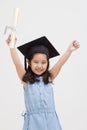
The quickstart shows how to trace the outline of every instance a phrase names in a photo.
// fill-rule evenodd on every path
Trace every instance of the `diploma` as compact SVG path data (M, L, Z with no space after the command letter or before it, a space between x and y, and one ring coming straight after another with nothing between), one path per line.
M17 8L14 10L13 21L12 26L6 26L5 28L4 35L7 31L7 29L11 29L11 43L9 45L10 48L14 48L15 46L15 41L16 33L16 29L18 22L18 21L20 10L21 9Z
M16 32L16 28L18 23L19 13L19 8L16 8L14 12L13 27L11 34L11 43L9 45L10 48L14 48L15 46L15 42Z
M16 8L15 11L14 17L13 26L16 27L18 23L19 12L20 12L19 8Z

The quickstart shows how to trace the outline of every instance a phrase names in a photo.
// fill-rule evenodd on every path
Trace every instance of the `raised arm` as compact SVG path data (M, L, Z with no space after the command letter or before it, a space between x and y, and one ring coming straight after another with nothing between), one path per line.
M16 69L18 76L22 82L22 78L25 73L25 71L21 62L17 53L17 51L15 47L13 48L9 48L10 50L11 57ZM8 45L9 45L11 41L11 37L10 35L6 41ZM16 43L16 40L15 41Z
M52 75L52 80L51 78L52 82L59 73L62 67L68 59L73 51L78 49L80 46L78 42L79 41L73 40L75 41L71 41L73 42L71 43L66 51L60 58L57 62L52 68L50 71L50 72Z

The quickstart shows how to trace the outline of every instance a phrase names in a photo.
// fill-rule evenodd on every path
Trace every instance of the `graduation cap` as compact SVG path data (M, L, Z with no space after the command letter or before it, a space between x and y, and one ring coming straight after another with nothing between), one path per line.
M38 53L43 53L47 55L49 57L47 58L52 58L56 56L61 55L59 53L54 47L51 43L46 37L47 36L44 36L39 38L24 44L25 45L22 45L18 47L17 47L20 52L24 55L25 61L25 71L27 69L26 64L26 59L29 59L33 54Z

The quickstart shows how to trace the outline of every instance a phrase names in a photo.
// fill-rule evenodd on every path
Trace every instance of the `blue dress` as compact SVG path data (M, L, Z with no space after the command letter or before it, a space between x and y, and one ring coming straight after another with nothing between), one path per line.
M53 92L52 88L51 83L48 83L46 86L44 83L42 77L39 77L40 81L41 82L35 82L34 84L30 84L29 81L27 86L24 90L24 94L25 102L26 111L23 116L24 116L24 121L23 130L62 130L57 114L56 114L54 102Z

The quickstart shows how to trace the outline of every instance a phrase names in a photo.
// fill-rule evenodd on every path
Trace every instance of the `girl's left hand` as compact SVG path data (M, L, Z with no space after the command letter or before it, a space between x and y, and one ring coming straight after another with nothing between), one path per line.
M73 41L71 41L73 42L69 45L68 50L73 51L77 50L80 46L79 42L75 40Z

